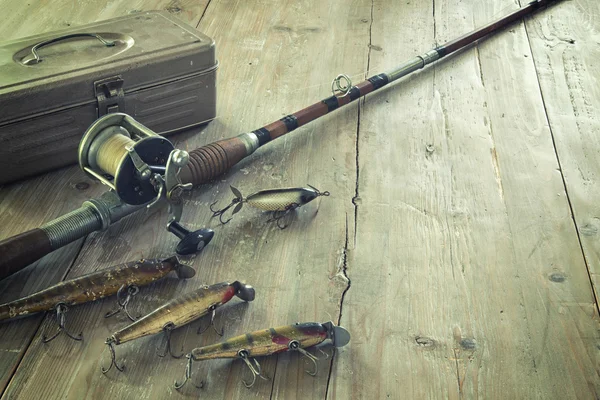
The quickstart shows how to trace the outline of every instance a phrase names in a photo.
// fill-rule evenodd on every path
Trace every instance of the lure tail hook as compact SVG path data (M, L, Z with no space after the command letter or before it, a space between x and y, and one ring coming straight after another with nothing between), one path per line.
M111 363L108 368L105 369L102 365L101 370L103 374L105 374L111 370L114 365L118 371L123 372L126 366L122 365L120 367L116 361L116 358L114 346L114 342L112 339L108 339L105 343L106 343L110 351L111 355Z
M193 359L191 354L187 354L186 357L188 361L186 365L184 380L180 383L176 381L174 382L174 386L176 390L178 390L182 388L187 382L187 381L191 379L191 371L192 367ZM204 382L201 382L199 386L194 384L195 387L200 389L204 387Z
M243 380L242 381L246 388L250 388L254 386L257 376L265 380L269 380L269 378L263 375L262 372L261 367L257 360L253 358L249 358L248 352L245 350L240 350L237 355L243 360L250 370L252 374L252 380L249 384L247 381Z
M320 359L307 351L301 347L299 341L293 340L287 345L291 351L297 351L307 358L313 363L314 367L314 371L305 370L310 375L315 377L318 372L318 366L317 361ZM322 353L326 355L326 359L329 356L321 350Z
M137 318L132 317L127 308L127 307L133 296L135 296L139 291L139 287L136 285L130 285L128 286L122 285L117 293L117 308L114 310L106 313L104 317L107 318L111 317L117 314L121 311L123 311L131 321L135 321ZM125 299L121 300L125 287L127 292Z
M165 357L168 353L172 358L180 359L184 355L183 351L181 355L174 355L171 348L171 333L175 326L171 321L163 327L164 335L162 342L166 344L165 345L157 347L157 355L160 357ZM164 349L161 354L160 350L162 346Z
M210 323L206 328L202 329L202 327L201 327L197 330L197 334L202 334L207 331L210 327L212 327L216 334L220 336L223 336L224 332L224 328L222 326L219 332L219 329L218 331L214 323L214 319L216 314L216 307L217 306L213 305L208 309L213 311L212 312Z
M47 343L53 340L57 337L62 333L66 334L70 338L74 340L79 341L83 340L82 332L76 336L72 334L67 330L65 326L66 320L65 315L68 311L67 305L63 303L58 303L55 308L56 312L56 317L58 325L58 330L50 337L48 339L45 332L42 336L42 342Z
M218 216L221 223L223 224L227 224L233 217L231 217L224 221L223 218L224 213L226 212L232 207L237 204L237 205L233 211L232 214L233 215L240 211L242 207L243 203L243 200L236 198L234 199L233 199L231 203L224 208L219 210L214 210L213 207L217 202L216 201L210 205L210 209L213 213L213 217Z
M245 201L240 191L233 186L229 186L236 197L231 201L231 203L224 208L219 210L214 210L213 207L217 202L212 203L209 208L213 213L213 217L218 216L221 223L226 224L234 217L231 217L225 221L223 221L222 216L226 212L232 207L236 205L232 213L232 216L240 211Z

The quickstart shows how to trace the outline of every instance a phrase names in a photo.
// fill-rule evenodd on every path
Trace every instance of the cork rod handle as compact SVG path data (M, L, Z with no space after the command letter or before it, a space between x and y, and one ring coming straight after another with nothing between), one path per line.
M189 153L189 163L180 171L180 176L183 183L191 183L194 185L199 185L207 183L229 171L232 167L247 156L246 146L238 137L218 141L196 149Z

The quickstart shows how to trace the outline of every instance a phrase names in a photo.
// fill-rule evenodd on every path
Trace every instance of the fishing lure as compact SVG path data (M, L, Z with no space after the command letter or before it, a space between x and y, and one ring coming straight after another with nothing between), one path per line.
M164 277L174 270L180 279L187 279L195 276L195 270L189 266L179 263L177 257L173 257L163 260L142 260L118 265L113 267L59 283L51 287L14 301L0 305L0 321L25 316L39 312L55 310L59 329L48 339L44 333L42 339L45 344L54 339L62 332L74 340L82 340L82 334L75 336L65 329L65 315L70 306L93 301L117 294L118 309L108 313L104 317L109 317L123 310L132 321L133 319L127 309L127 305L132 297L139 291L139 287L147 285ZM125 299L121 300L125 290L127 293Z
M270 355L287 351L297 351L308 358L314 365L314 371L305 371L314 377L318 372L317 357L305 350L305 348L318 345L329 339L335 347L345 346L350 340L350 333L342 327L334 325L332 321L326 323L302 323L274 328L266 329L235 337L221 343L194 349L187 355L188 361L185 372L185 380L181 383L175 382L175 389L181 389L191 377L191 370L193 361L224 358L238 358L243 360L251 371L253 377L250 383L242 381L248 389L254 385L257 377L268 380L261 372L261 367L257 360L253 357Z
M212 326L216 333L221 336L224 332L219 332L214 326L215 309L231 300L234 295L245 301L253 301L255 297L255 289L250 286L236 281L232 283L225 282L203 287L172 300L124 328L116 332L105 342L109 348L111 355L111 365L107 368L101 367L102 372L107 373L114 365L118 371L124 371L124 366L120 366L116 363L114 346L142 337L164 332L166 344L166 349L162 354L157 354L162 357L166 356L167 352L174 358L180 358L183 354L176 356L172 353L170 343L171 331L212 312L210 324L203 330L198 330L199 335Z
M241 210L245 202L255 208L265 211L269 211L274 213L273 218L268 221L275 221L280 229L284 229L286 225L280 225L280 222L285 215L321 196L330 196L329 191L321 192L313 186L308 185L308 188L288 188L263 190L250 195L244 198L239 190L232 186L230 187L235 197L228 206L219 210L214 210L213 207L217 202L211 204L210 209L213 213L213 217L218 216L221 223L226 224L233 218L223 221L222 217L225 212L235 205L232 216Z

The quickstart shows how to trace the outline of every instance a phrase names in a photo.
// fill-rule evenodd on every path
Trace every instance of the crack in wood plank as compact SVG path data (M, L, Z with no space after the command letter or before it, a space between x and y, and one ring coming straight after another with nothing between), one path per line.
M196 25L196 29L198 29L200 24L202 21L212 1L213 0L208 0L208 1L199 19L197 24Z

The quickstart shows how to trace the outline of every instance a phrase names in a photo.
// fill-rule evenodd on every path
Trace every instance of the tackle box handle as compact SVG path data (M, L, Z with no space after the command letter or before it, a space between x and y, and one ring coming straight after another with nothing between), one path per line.
M99 35L94 33L76 33L60 36L55 38L40 42L32 46L30 50L30 54L22 59L21 63L25 65L34 65L39 63L43 61L38 54L37 51L41 48L60 41L65 40L72 38L79 37L91 37L95 38L101 42L107 47L115 46L115 42L107 40L103 38Z

